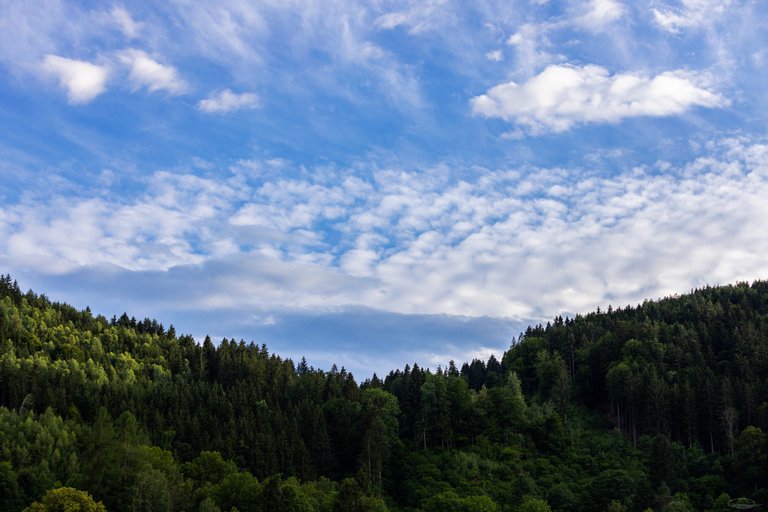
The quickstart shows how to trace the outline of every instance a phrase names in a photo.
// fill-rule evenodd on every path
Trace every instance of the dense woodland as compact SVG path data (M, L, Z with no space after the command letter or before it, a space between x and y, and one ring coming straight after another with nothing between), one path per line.
M768 504L768 282L696 290L687 295L579 316L533 327L514 339L504 357L428 370L415 365L358 383L344 368L325 371L269 353L267 346L227 339L201 343L153 320L123 316L107 319L20 289L10 276L0 278L0 511L64 510L63 502L82 503L80 510L141 511L521 511L724 511L733 497L747 497Z

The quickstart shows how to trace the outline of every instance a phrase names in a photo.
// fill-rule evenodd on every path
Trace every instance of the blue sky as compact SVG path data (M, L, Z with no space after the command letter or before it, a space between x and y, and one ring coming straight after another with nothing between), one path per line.
M768 147L766 141L768 58L768 4L755 0L693 0L335 1L291 0L195 2L0 1L0 268L29 288L108 316L123 313L152 317L194 336L231 337L267 343L271 350L327 369L334 361L362 378L416 362L430 367L501 353L527 324L688 291L696 286L768 278Z

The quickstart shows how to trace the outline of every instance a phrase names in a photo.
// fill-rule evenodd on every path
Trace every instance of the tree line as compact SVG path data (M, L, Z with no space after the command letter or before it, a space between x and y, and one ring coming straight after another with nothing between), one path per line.
M46 503L87 496L108 510L470 511L727 510L727 500L741 495L768 502L768 283L703 288L686 295L533 325L514 340L502 356L427 370L416 364L359 382L343 368L320 369L270 353L265 345L231 339L199 342L151 319L138 320L125 314L108 319L21 289L10 276L0 276L0 510L45 510Z

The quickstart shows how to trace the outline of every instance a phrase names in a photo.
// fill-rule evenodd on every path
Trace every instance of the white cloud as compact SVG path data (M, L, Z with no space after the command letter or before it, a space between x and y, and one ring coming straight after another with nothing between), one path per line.
M507 44L511 46L519 46L524 43L525 39L520 31L518 31L510 36L507 41Z
M339 57L346 66L351 65L371 73L380 83L379 87L384 96L390 100L390 104L403 110L411 111L414 106L418 107L423 103L419 83L410 68L400 63L395 56L370 40L367 30L364 26L367 13L362 10L354 12L355 16L346 16L330 22L335 28L324 34L325 40L318 44L326 45L330 44L334 46L331 53ZM338 83L338 76L333 76L331 81L336 89L345 90L349 87ZM356 101L366 101L363 97L352 98Z
M625 13L625 8L622 3L616 0L591 0L586 7L586 11L572 20L573 24L594 32L602 29L622 17Z
M151 57L145 51L134 49L129 49L120 52L118 57L121 62L130 68L129 74L129 78L135 90L145 86L149 92L166 91L171 94L182 94L187 88L186 83L180 78L176 69L172 67L160 63Z
M0 2L0 61L3 65L17 72L25 68L32 62L38 63L46 54L71 54L70 49L61 49L57 43L61 40L70 38L75 27L66 25L64 20L78 21L80 12L72 13L77 10L77 6L66 6L59 0L38 0L34 2Z
M760 69L764 68L768 59L768 54L765 49L761 49L752 53L751 58L753 64L755 68Z
M516 55L515 65L516 69L516 74L522 76L530 76L548 64L561 60L560 56L550 53L547 49L550 45L547 36L548 32L553 28L552 24L546 23L541 24L529 23L525 23L514 33L507 40L507 44L513 47Z
M503 52L500 50L495 50L486 53L486 58L491 61L494 62L499 62L503 61L504 57Z
M116 5L111 10L109 14L113 22L118 25L125 36L132 39L137 37L141 29L141 24L134 21L130 13L122 6Z
M513 47L516 56L515 67L515 75L519 77L530 77L547 65L558 62L564 62L568 59L563 54L569 45L580 45L580 42L571 39L563 46L558 47L551 41L574 29L594 33L602 32L627 14L627 8L618 0L591 0L587 2L573 2L573 6L567 9L567 13L561 18L555 17L536 22L527 22L519 25L506 41L507 45Z
M226 237L210 233L204 224L214 223L218 212L227 207L228 202L238 197L237 192L228 186L191 176L160 172L155 174L147 185L151 192L130 202L123 202L115 197L75 199L61 197L54 200L46 207L33 203L21 203L7 210L19 227L8 237L5 247L1 251L20 263L23 268L33 268L46 273L66 273L83 266L107 264L131 270L165 270L176 266L200 263L226 245Z
M445 7L449 0L418 0L414 2L407 2L407 6L403 9L388 12L377 17L374 23L377 27L384 29L392 29L402 26L408 27L408 31L412 34L417 34L435 28L443 22L446 16L451 16Z
M42 63L42 67L44 71L57 77L60 87L66 90L69 102L73 104L83 104L91 101L106 90L106 83L109 75L108 68L83 61L70 59L54 55L46 55Z
M403 25L416 32L424 31L433 24L432 14L439 17L441 0L430 2L414 2L408 5L397 2L384 12L364 2L318 2L314 0L296 0L253 2L238 0L223 0L214 4L177 1L172 2L180 30L185 34L187 45L193 48L196 54L225 67L242 83L263 82L298 95L308 95L318 91L343 97L358 106L375 98L388 100L389 106L410 112L423 103L420 87L414 68L400 61L396 52L389 51L376 42L382 29ZM283 65L265 64L279 62L302 70L311 80L296 80L296 69L286 72ZM386 16L386 12L394 13L390 21L375 25L379 16ZM348 80L350 74L366 79Z
M532 133L561 132L583 123L615 123L627 118L642 116L668 116L681 114L693 107L713 108L726 106L729 102L717 93L702 87L703 78L684 71L670 71L651 77L628 73L610 75L606 69L596 65L578 66L552 65L523 84L512 82L499 85L471 100L473 114L488 117L497 117L527 128Z
M369 178L354 177L345 171L285 172L281 179L268 181L235 173L221 184L190 175L156 173L144 195L124 203L125 198L67 199L10 206L0 209L0 250L16 267L63 273L84 266L112 265L141 272L204 267L217 286L208 288L203 301L186 307L337 309L352 305L405 314L440 314L545 319L559 313L583 312L610 303L621 305L690 289L695 286L768 276L768 239L761 224L768 214L767 146L736 139L710 145L710 152L684 166L659 165L648 172L641 167L617 174L581 169L525 169L474 173L462 179L451 178L446 167L416 170L372 169ZM595 159L584 162L592 168L601 164Z
M215 3L175 0L169 3L175 6L175 16L186 36L187 43L194 46L197 53L217 62L224 62L237 67L237 62L249 66L261 63L260 54L260 46L269 34L269 23L265 18L265 13L272 5L268 2L249 2L238 0L224 0ZM275 3L276 7L281 6L286 9L295 8L297 13L305 11L288 1Z
M685 29L701 27L707 26L726 12L733 0L682 0L682 4L679 8L667 7L661 10L655 8L652 10L656 23L663 29L669 32L677 33Z
M259 97L253 93L235 93L229 89L225 89L216 93L212 93L207 99L203 100L198 103L198 109L204 112L211 113L226 113L243 109L255 109L260 106Z

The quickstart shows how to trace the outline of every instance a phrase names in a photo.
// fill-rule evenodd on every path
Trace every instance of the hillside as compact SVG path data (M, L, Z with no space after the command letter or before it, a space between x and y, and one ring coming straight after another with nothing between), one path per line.
M96 316L31 292L25 292L7 275L0 280L0 510L20 511L57 486L85 490L111 510L491 511L726 510L730 497L743 496L768 504L768 282L696 290L690 294L576 317L529 328L499 360L469 362L429 371L415 365L358 383L345 369L322 370L269 353L267 346L238 340L206 340L202 345L155 320Z

